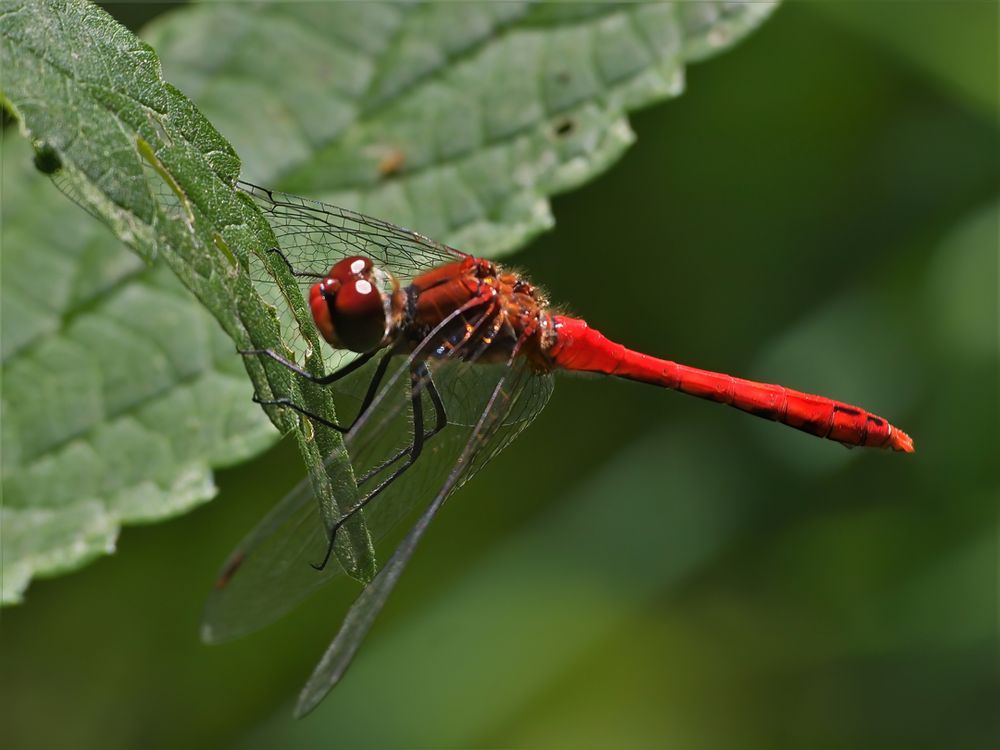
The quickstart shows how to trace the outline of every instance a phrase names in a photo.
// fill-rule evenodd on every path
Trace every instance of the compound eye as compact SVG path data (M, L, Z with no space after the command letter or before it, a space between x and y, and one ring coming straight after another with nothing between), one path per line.
M371 260L362 256L350 256L337 262L331 269L329 274L329 278L337 280L346 286L352 279L370 279L373 268L373 264Z
M347 348L356 352L366 352L376 348L386 334L386 313L382 294L368 278L356 278L340 286L332 305L332 323L342 344Z
M330 302L334 299L340 283L329 278L312 286L309 299L310 307L315 323L326 341L335 347L339 345L330 314Z

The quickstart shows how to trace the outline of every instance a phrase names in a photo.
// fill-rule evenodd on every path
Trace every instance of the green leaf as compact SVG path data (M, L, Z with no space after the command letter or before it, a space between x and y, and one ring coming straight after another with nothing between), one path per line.
M162 270L165 264L200 301L238 348L279 348L293 335L311 345L307 368L322 371L321 347L300 294L283 268L270 266L295 318L294 330L283 329L246 274L275 241L258 211L231 188L244 157L247 177L389 218L484 255L511 251L553 223L548 198L587 181L615 161L633 140L626 113L682 91L684 64L732 44L769 14L774 3L618 4L485 3L193 5L164 16L148 31L172 78L238 148L234 150L184 94L161 78L157 55L95 7L76 1L43 3L4 2L0 9L4 101L36 148L38 168L53 172L64 189L156 268L142 269L80 215L66 213L51 191L34 187L13 241L7 236L4 273L4 543L5 601L18 599L31 575L68 569L111 547L119 523L159 518L212 495L210 468L251 455L269 442L254 406L239 404L239 360L202 312L178 302L186 297ZM356 494L350 463L337 436L278 411L270 415L279 429L295 431L322 504L350 505ZM333 405L322 389L305 389L287 371L248 359L245 364L257 393L286 395L333 419ZM370 541L360 519L337 546L339 561L362 581L375 570ZM205 441L179 439L211 421L221 426ZM128 335L99 317L110 309L131 326ZM225 394L203 389L221 371L227 373ZM71 224L58 243L42 239ZM136 416L148 407L157 419Z
M474 253L491 256L514 250L553 224L548 196L579 186L615 162L634 138L626 113L682 92L686 61L703 58L737 41L765 18L777 4L724 2L625 4L494 2L459 4L292 3L246 7L232 4L194 5L159 18L145 35L165 59L167 73L229 138L243 158L247 179L389 219Z
M5 243L4 294L4 601L18 600L31 574L65 570L111 547L119 522L158 518L214 495L209 468L258 452L268 441L260 435L246 444L245 426L260 422L249 405L237 405L238 359L216 330L206 334L205 317L175 285L163 284L163 266L144 274L99 240L91 246L74 232L65 232L66 242L40 242L46 230L61 231L44 199L24 211L22 229ZM230 147L181 93L161 80L155 54L99 10L81 3L51 3L42 7L7 5L3 10L4 99L41 152L61 165L57 175L62 186L143 257L158 256L204 304L240 348L281 348L274 311L266 307L248 280L249 251L262 255L275 244L269 228L251 203L230 187L240 166ZM275 422L285 430L295 428L323 502L355 503L357 491L340 437L277 412ZM284 368L265 368L249 357L246 365L257 392L288 394L333 419L330 397L317 388L300 395L298 382ZM338 557L355 576L365 580L375 567L362 519L338 541ZM230 382L221 393L210 377L225 359ZM319 350L313 327L307 323L302 333ZM290 276L279 268L279 282L294 290ZM192 380L205 376L198 392L188 393ZM307 320L296 289L298 320ZM317 356L308 365L321 369Z
M113 547L119 523L153 520L181 512L215 495L210 468L240 461L262 450L274 437L261 413L246 408L248 388L240 363L232 355L232 343L163 264L152 269L107 241L107 231L81 211L56 198L50 182L31 168L30 150L22 139L10 138L4 145L4 272L2 277L3 441L3 601L16 601L32 575L58 572Z

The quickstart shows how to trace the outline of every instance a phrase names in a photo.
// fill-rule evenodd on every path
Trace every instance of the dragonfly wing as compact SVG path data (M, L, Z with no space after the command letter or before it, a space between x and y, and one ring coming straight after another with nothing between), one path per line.
M223 642L252 632L276 620L329 581L339 577L348 578L334 555L320 571L312 566L325 559L329 541L327 531L334 519L325 519L308 475L280 501L239 544L222 566L214 587L207 600L201 626L202 639L206 642ZM383 381L369 425L346 438L345 444L355 466L377 465L406 447L412 439L411 417L408 408L409 362L396 357ZM384 537L426 492L402 493L392 487L369 509L377 523L369 529L376 542ZM356 412L378 363L374 361L335 385L334 397L339 413L349 414Z
M227 560L207 601L202 623L202 637L205 642L220 642L240 636L269 624L330 580L345 573L335 558L321 571L315 570L311 564L323 559L327 546L325 527L308 477L296 486L244 539Z
M308 475L278 503L239 544L226 561L207 600L202 622L202 639L207 642L220 642L244 635L273 622L330 580L345 573L334 555L320 571L312 566L325 559L329 540L327 532L333 520L324 517ZM402 389L407 380L407 363L398 357L384 379L377 401L381 404L379 425L406 420L406 396ZM374 360L337 383L333 393L338 413L350 414L357 411L378 363ZM397 435L378 435L364 431L344 441L347 448L363 454L376 454L380 449L383 458L401 438ZM386 533L384 521L380 533ZM328 429L316 424L315 429Z
M368 256L404 282L430 268L466 257L465 253L413 231L382 220L339 207L260 187L238 180L237 187L252 196L265 215L286 257L296 271L324 276L338 259L353 255Z
M310 712L340 680L399 578L431 521L450 494L503 449L531 422L545 404L552 389L552 376L535 374L524 361L512 360L498 375L481 377L478 384L491 386L484 404L481 400L479 417L469 429L457 459L450 461L450 469L436 488L433 497L377 575L362 592L351 607L338 633L301 692L295 711L297 717ZM464 389L469 390L468 379L463 379Z

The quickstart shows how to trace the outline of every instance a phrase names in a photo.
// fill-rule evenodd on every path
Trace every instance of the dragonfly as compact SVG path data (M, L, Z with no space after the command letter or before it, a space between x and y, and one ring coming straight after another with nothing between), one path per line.
M334 391L338 414L354 414L350 421L334 422L281 394L255 394L254 399L267 407L292 409L316 425L342 433L359 488L359 499L332 520L323 515L308 479L302 481L248 534L227 561L207 602L202 634L209 643L226 640L267 625L329 581L350 579L334 551L338 532L353 518L361 517L373 541L393 550L347 612L342 626L299 696L296 715L308 713L339 682L434 517L448 497L513 440L545 407L557 371L598 373L670 389L723 404L844 445L914 452L912 438L885 419L857 406L787 388L687 366L638 352L612 341L583 320L554 312L544 294L526 278L492 261L470 255L408 229L345 209L241 182L236 187L250 195L267 218L280 246L270 249L302 285L317 330L330 348L330 374L313 376L284 353L266 349L240 352ZM409 528L402 536L397 528L407 519Z

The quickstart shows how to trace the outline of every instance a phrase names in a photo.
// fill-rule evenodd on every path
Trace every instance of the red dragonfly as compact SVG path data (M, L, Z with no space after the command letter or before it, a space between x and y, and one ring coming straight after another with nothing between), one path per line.
M294 409L320 426L342 432L362 496L333 521L323 515L307 479L291 492L239 546L224 567L207 607L202 636L211 642L232 638L274 620L322 584L346 572L334 551L338 531L350 520L360 519L373 543L380 542L406 516L415 522L375 577L364 588L300 696L296 714L308 713L339 681L430 522L447 497L512 440L544 407L552 388L552 373L559 370L594 372L635 380L715 401L844 444L913 452L912 439L882 417L840 401L690 367L636 352L609 340L582 320L551 312L543 294L526 279L488 260L468 255L409 230L353 212L240 182L237 186L252 196L268 218L281 247L274 249L294 276L305 280L313 318L321 336L342 359L329 375L316 378L277 351L253 350L242 354L263 357L335 392L341 413L352 413L350 400L359 401L350 424L334 423L280 395L254 398L264 405Z

